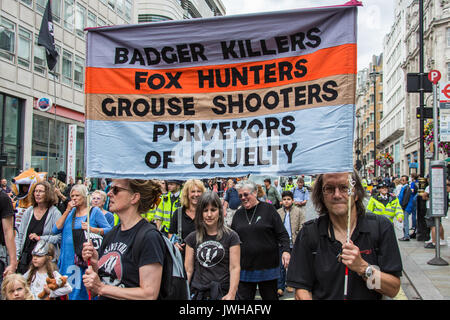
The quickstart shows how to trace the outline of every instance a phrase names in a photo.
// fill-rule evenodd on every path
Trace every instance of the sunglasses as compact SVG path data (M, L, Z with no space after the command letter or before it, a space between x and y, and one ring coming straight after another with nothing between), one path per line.
M243 193L238 195L239 199L241 199L245 197L245 198L249 196L251 194L249 193Z
M132 192L134 192L130 189L117 186L116 187L115 185L111 187L110 191L111 191L113 195L117 195L120 191L124 190Z

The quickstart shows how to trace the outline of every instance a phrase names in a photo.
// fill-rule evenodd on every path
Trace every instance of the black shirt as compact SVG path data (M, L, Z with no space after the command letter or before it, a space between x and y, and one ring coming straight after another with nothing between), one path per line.
M287 285L312 292L312 298L320 300L327 299L338 300L344 298L344 287L345 265L337 260L342 248L342 244L336 240L331 227L329 236L329 216L322 216L317 219L307 222L301 230L296 240L292 253L287 276ZM392 223L383 216L367 213L359 217L351 239L360 250L362 258L371 265L378 267L381 271L400 277L402 272L402 262ZM364 300L381 299L382 295L375 291L367 288L365 279L349 269L347 299L360 299ZM313 233L318 234L318 239L314 240ZM377 228L379 233L375 235Z
M182 239L185 239L191 232L195 231L195 225L194 220L189 217L186 213L186 209L185 207L181 207L173 213L170 224L169 233L172 234L177 234L178 232L178 210L182 210L181 231L181 235Z
M237 232L241 241L241 270L258 270L271 269L279 266L280 261L279 253L280 247L283 252L290 252L289 240L289 236L282 222L279 214L271 204L263 202L259 202L254 212L255 207L246 210L243 206L237 210L233 217L231 228Z
M5 242L3 230L2 220L11 216L14 216L14 212L12 202L10 198L6 193L2 192L0 192L0 245L5 245Z

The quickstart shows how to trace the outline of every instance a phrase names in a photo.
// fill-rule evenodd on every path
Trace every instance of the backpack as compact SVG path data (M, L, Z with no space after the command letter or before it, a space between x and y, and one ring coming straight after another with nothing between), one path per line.
M142 224L136 232L135 244L132 249L132 253L133 259L137 259L141 245L144 241L145 234L147 230L152 229L156 231L162 238L165 245L165 250L161 283L158 299L161 300L189 300L190 295L186 272L185 272L183 260L181 254L177 248L171 243L169 239L162 234L153 223L147 222ZM119 230L120 226L116 226L116 232Z

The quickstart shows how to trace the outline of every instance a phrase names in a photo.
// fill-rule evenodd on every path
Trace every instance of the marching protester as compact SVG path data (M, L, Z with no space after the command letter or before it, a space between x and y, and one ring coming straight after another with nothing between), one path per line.
M403 212L398 199L395 195L388 193L389 189L388 185L384 182L383 182L378 185L378 192L371 197L366 208L368 212L375 214L382 215L389 219L393 223L395 218L398 222L402 222L404 217Z
M273 204L276 209L279 209L281 205L281 196L277 191L275 187L271 185L271 180L270 178L266 178L265 180L264 178L264 190L267 196L268 200Z
M5 276L12 273L15 273L17 268L17 262L16 247L14 233L14 212L12 202L9 196L5 192L0 192L0 284Z
M234 179L229 179L228 182L228 187L225 194L223 204L226 225L229 226L231 225L232 219L241 202L239 198L238 193L235 187L236 184Z
M365 212L365 208L363 203L365 192L357 173L353 171L352 178L355 182L354 191L350 199L348 194L349 188L348 173L335 173L318 175L312 194L312 200L319 214L319 218L305 223L297 238L292 251L292 256L287 275L287 284L295 288L295 298L299 300L347 299L351 300L360 299L366 300L381 299L383 295L390 297L395 297L400 288L400 278L402 271L402 262L392 223L385 217ZM348 210L350 200L350 242L347 242ZM347 296L344 295L344 277L348 270L348 279Z
M291 190L293 194L294 204L299 207L300 207L302 211L305 211L305 207L309 198L309 193L308 189L304 186L304 179L300 176L297 180L297 187L296 187Z
M52 260L55 258L55 247L47 240L39 240L32 252L32 260L28 270L24 275L28 285L35 300L53 299L65 296L71 292L72 288L57 270L57 267ZM56 286L55 288L49 287L47 279L53 280Z
M36 184L31 192L31 201L32 205L25 211L15 240L18 260L18 265L17 272L23 274L28 270L32 257L32 252L38 241L42 239L56 246L61 242L61 234L55 235L52 232L53 226L61 216L61 212L55 206L57 200L55 195L54 188L51 184L46 181L41 181ZM58 253L54 258L58 259Z
M305 221L305 214L299 207L294 205L293 195L291 191L284 191L281 196L282 196L282 208L278 209L278 212L289 236L289 245L291 251L292 249L298 234L303 225ZM277 295L282 296L286 287L286 269L283 264L282 257L282 252L280 252L280 277L278 281L278 286ZM292 292L292 288L289 287L287 291Z
M171 192L168 191L167 186L167 182L164 180L160 180L160 184L162 193L160 198L161 200L157 207L155 209L151 209L150 212L154 212L153 216L153 220L156 224L158 229L167 236L170 225L170 221L172 216L172 211ZM151 221L152 217L148 215L147 220Z
M111 212L104 209L104 204L105 206L107 196L105 192L101 190L95 190L91 195L91 204L93 207L97 207L101 210L110 226L113 227L114 225L114 216Z
M175 244L182 254L184 259L185 253L184 249L185 245L184 239L192 232L195 231L195 226L194 219L199 197L206 191L204 185L201 180L194 179L186 181L181 192L181 203L182 207L178 208L173 214L170 224L169 237ZM171 238L175 236L175 238Z
M160 184L151 180L139 180L115 179L108 194L110 198L110 210L118 214L121 222L106 235L99 250L95 250L91 242L84 243L82 253L84 261L90 261L90 265L83 277L83 283L92 294L100 299L153 300L158 298L161 282L165 250L165 246L162 237L154 226L140 215L147 212L156 205L161 194Z
M1 294L3 300L34 300L34 297L25 279L21 274L15 273L11 273L6 276L3 281L1 287Z
M402 241L410 241L409 226L409 216L412 214L414 195L413 197L412 191L408 183L409 177L405 175L403 175L400 180L401 185L402 183L402 188L398 197L401 206L404 213L403 228L404 236L398 240Z
M87 188L82 184L77 184L72 187L70 195L71 201L69 202L66 210L56 222L52 231L55 234L62 234L60 256L58 262L58 267L61 274L69 276L69 283L74 290L69 294L69 300L88 300L88 294L83 284L81 277L85 271L86 267L78 253L79 251L81 255L82 242L79 239L84 237L84 231L87 230L87 219L89 214L90 232L104 236L111 228L100 208L92 207L89 213L87 199Z
M200 197L196 208L195 223L196 230L188 235L185 240L186 246L185 267L191 290L191 296L193 300L234 300L238 289L240 269L240 239L236 232L228 228L225 223L223 207L217 193L208 191Z
M241 241L241 265L240 280L238 290L238 295L240 299L249 300L254 300L257 286L263 300L278 300L277 289L277 281L280 275L279 258L279 250L282 250L282 261L285 268L288 268L290 257L289 236L283 224L279 215L275 209L271 204L257 200L257 189L256 184L250 181L242 181L236 186L242 205L236 212L233 218L231 228L237 232Z

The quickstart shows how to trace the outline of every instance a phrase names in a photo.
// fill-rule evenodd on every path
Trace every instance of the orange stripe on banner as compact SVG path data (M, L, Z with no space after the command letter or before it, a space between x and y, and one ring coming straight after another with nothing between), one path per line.
M347 44L339 46L323 49L307 55L268 60L256 62L218 65L158 70L126 68L104 68L86 67L86 93L109 94L133 94L196 93L219 92L250 90L273 87L314 80L340 74L356 74L356 44Z

